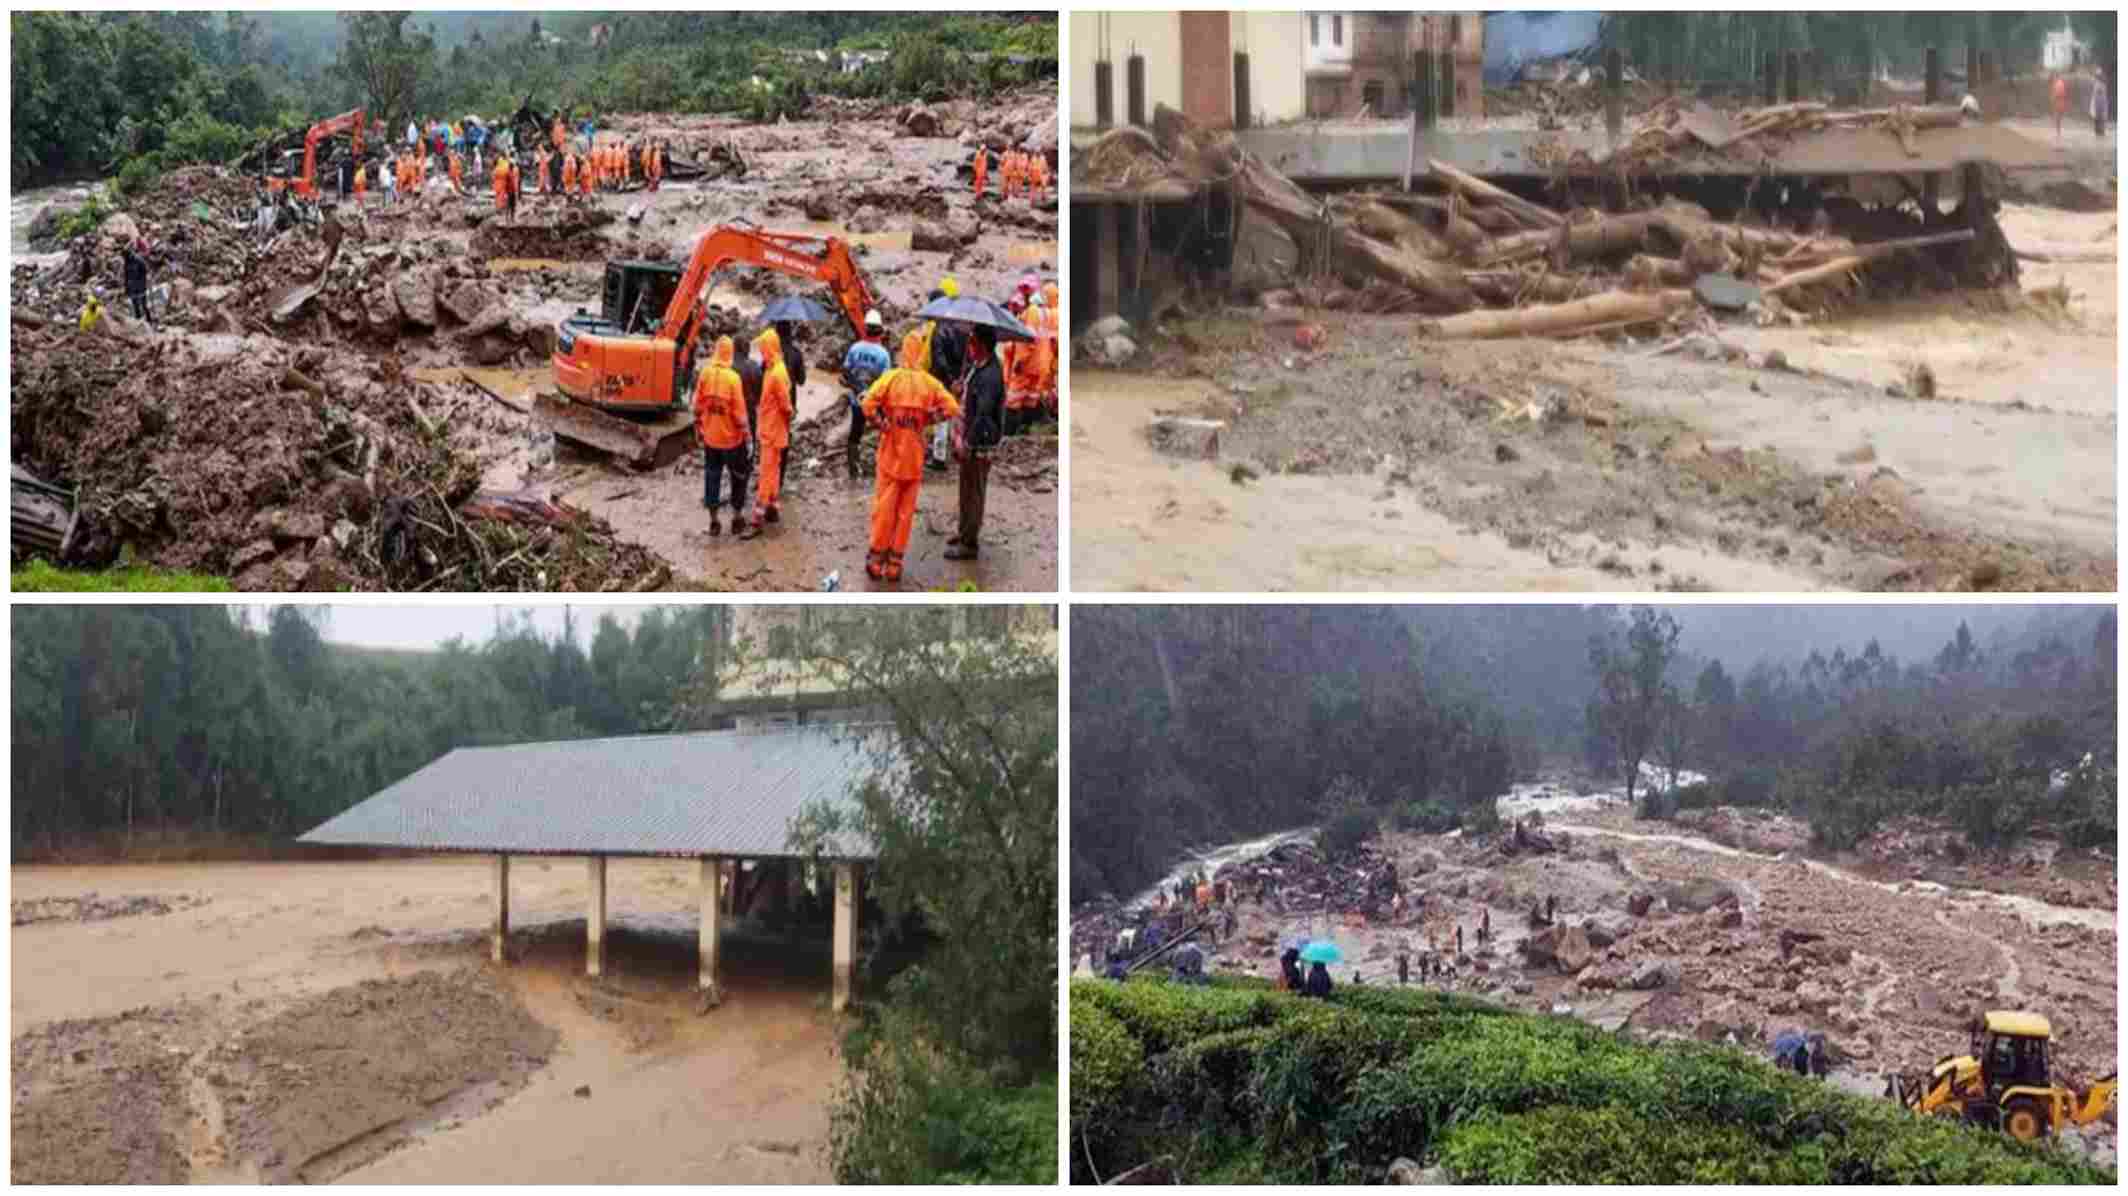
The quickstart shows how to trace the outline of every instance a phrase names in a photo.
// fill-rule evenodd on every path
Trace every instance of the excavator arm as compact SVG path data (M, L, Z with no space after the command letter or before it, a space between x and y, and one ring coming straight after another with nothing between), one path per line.
M839 238L771 232L742 226L721 226L704 235L695 250L670 303L657 336L675 341L681 361L689 359L700 327L703 298L712 276L730 264L748 265L819 282L829 287L853 330L862 335L864 314L874 306L874 298L846 243Z
M366 110L357 109L315 123L306 134L302 170L294 185L296 193L306 199L315 199L317 195L315 172L317 146L323 141L342 132L352 131L352 155L359 161L363 152L363 130L366 124Z
M2114 1106L2117 1095L2117 1073L2112 1073L2094 1085L2088 1092L2082 1105L2077 1107L2072 1100L2070 1119L2079 1126L2091 1124L2105 1116Z

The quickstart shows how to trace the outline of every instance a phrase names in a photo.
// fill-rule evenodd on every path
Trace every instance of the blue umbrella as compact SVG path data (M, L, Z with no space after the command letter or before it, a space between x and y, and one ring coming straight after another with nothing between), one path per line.
M1305 962L1330 964L1342 962L1342 952L1335 943L1325 940L1317 940L1309 943L1302 949L1301 958Z
M1036 333L1000 305L979 297L963 295L932 300L914 314L917 318L955 321L992 328L1000 339L1031 342L1037 339Z
M833 318L826 308L814 301L800 296L784 296L772 301L763 309L758 318L761 323L773 323L786 321L805 323L825 321Z

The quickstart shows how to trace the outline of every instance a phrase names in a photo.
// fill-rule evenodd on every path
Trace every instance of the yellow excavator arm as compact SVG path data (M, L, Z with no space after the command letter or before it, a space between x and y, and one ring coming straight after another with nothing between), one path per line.
M2080 1106L2072 1103L2070 1118L2078 1126L2091 1124L2105 1116L2114 1106L2117 1093L2117 1073L2112 1073L2091 1087Z

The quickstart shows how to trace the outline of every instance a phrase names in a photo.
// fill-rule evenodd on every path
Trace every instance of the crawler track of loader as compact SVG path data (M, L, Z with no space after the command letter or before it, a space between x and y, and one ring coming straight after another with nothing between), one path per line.
M693 445L693 420L687 412L662 413L651 417L613 414L586 404L574 402L552 389L540 392L534 399L534 416L560 440L607 456L640 471L660 468L681 458Z

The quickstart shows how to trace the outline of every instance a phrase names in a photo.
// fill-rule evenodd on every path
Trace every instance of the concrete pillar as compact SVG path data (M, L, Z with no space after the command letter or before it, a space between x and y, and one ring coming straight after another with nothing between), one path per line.
M1941 93L1941 67L1938 47L1930 46L1925 49L1924 70L1924 103L1930 105L1937 104ZM1925 220L1933 223L1939 212L1940 172L1929 172L1924 175L1921 206Z
M1234 104L1233 125L1236 130L1246 130L1249 126L1253 110L1252 103L1250 69L1250 55L1245 51L1238 51L1233 54L1233 86Z
M1126 112L1128 123L1133 127L1144 128L1148 126L1146 106L1145 60L1143 55L1134 51L1126 60Z
M1800 99L1801 54L1797 51L1791 50L1786 53L1784 64L1784 97L1787 102L1795 102Z
M1113 126L1113 63L1103 58L1094 64L1094 87L1096 126L1100 131L1106 131Z
M854 974L859 904L859 869L855 863L841 862L834 865L835 875L833 944L833 983L832 1010L839 1013L848 1007L854 995Z
M698 985L712 1006L721 1003L721 991L717 980L720 957L721 905L720 890L724 867L722 858L711 856L699 859L700 908L699 912Z
M1452 48L1440 54L1438 77L1438 91L1439 99L1437 110L1439 116L1452 118L1457 115L1456 95L1455 52Z
M1119 203L1110 201L1094 204L1096 216L1095 242L1093 246L1095 261L1096 318L1120 314L1122 246Z
M602 856L594 856L586 860L590 895L587 919L587 976L598 977L602 975L604 953L603 942L606 919L606 894L607 860Z
M493 858L494 910L491 950L493 962L505 963L505 947L509 924L509 856L497 853Z
M1778 81L1778 60L1775 52L1769 50L1763 54L1761 77L1761 103L1770 106L1776 102Z

